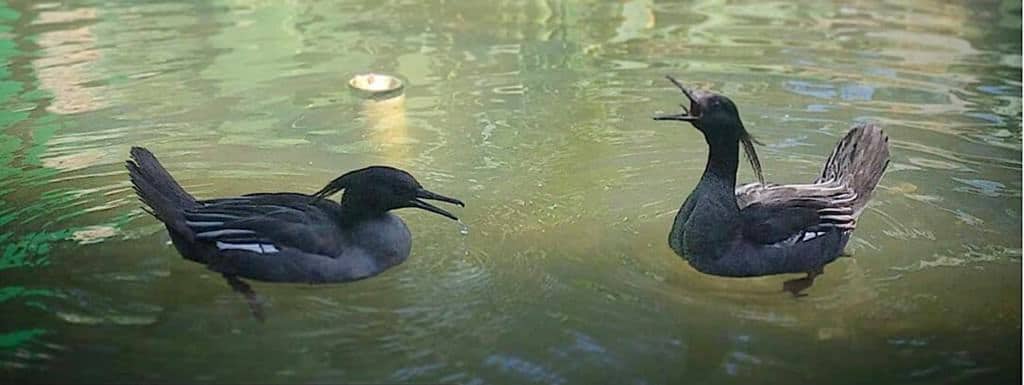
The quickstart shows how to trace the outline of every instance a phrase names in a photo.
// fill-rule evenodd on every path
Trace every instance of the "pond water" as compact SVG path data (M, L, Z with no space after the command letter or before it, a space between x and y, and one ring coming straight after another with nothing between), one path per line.
M741 2L584 1L122 1L14 2L0 5L0 125L0 378L5 382L304 382L512 384L821 383L1013 383L1021 381L1021 10L1015 1ZM468 202L456 211L469 228L416 209L398 211L415 234L409 261L372 279L350 284L319 286L253 283L268 302L266 323L259 323L219 276L178 257L161 225L139 209L122 164L132 144L150 147L185 187L201 198L261 191L314 191L339 173L371 164L389 164L408 170L430 189ZM732 280L698 274L668 248L667 235L674 213L701 176L707 147L697 131L685 124L651 121L651 114L677 111L681 96L663 75L726 94L737 103L747 128L765 144L759 148L767 179L777 182L810 182L839 137L856 121L877 121L891 136L892 162L847 249L852 256L829 265L805 298L782 293L780 283L797 275ZM371 103L347 89L350 76L368 71L398 74L406 83L404 97ZM749 167L741 167L740 181L753 180Z

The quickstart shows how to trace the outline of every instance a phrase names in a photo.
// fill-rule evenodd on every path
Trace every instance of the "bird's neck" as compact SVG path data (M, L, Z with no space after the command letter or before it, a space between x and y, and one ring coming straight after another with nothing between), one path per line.
M342 197L339 210L343 225L350 225L370 219L377 218L385 214L388 211L377 208L373 199L364 199L353 194L345 193Z
M708 159L704 172L696 190L702 194L721 199L725 202L732 202L724 207L726 207L738 212L738 208L734 199L736 179L739 159L738 139L728 138L710 138L706 138L709 148Z
M738 141L713 140L708 137L709 151L707 164L701 179L680 211L681 221L678 217L670 236L670 245L673 241L678 254L686 254L691 263L696 263L718 259L726 252L735 236L740 224L740 214L735 195L735 183L738 164Z

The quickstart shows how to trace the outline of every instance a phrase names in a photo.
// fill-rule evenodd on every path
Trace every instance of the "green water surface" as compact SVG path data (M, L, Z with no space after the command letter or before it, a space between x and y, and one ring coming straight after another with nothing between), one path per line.
M0 383L65 382L591 384L764 383L797 384L988 384L1021 382L1021 9L1015 1L691 1L242 1L15 1L0 4L0 327ZM151 148L186 188L202 198L261 191L314 191L342 172L374 163L406 168L430 189L468 202L458 213L470 229L420 210L399 211L414 233L410 260L370 280L331 286L253 284L268 301L266 323L258 323L218 275L178 257L161 225L140 210L122 165L132 144ZM759 148L767 179L782 183L811 182L837 139L856 121L878 121L891 136L892 162L846 251L801 299L780 292L785 276L745 279L716 278L695 271L669 249L666 236L675 212L700 177L707 149L698 132L684 124L651 121L651 114L677 111L681 96L663 75L726 94L738 104L747 128L765 144ZM348 78L368 70L396 74L407 82L404 97L375 104L347 90ZM740 181L753 180L749 168L741 166Z

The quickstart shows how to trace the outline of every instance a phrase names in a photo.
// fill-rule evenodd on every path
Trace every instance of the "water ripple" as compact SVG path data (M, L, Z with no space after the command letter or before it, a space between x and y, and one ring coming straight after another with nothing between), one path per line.
M0 124L0 273L0 305L8 316L0 333L0 363L26 382L109 382L108 362L120 362L118 377L161 382L200 381L546 383L758 382L768 373L781 381L828 382L836 378L875 378L880 382L1012 382L1020 314L1015 288L1020 282L1021 112L1020 47L1019 5L1007 2L985 8L962 2L803 3L663 2L640 0L580 4L551 2L351 2L168 2L83 4L17 3L0 6L0 55L9 65L0 74ZM372 279L338 286L253 284L268 301L268 322L257 324L219 276L177 256L162 226L138 208L122 164L131 145L149 146L188 190L203 198L259 191L313 191L342 172L375 163L406 168L428 188L468 202L458 215L472 230L463 235L456 224L416 210L399 210L415 236L410 260ZM836 141L854 121L878 121L892 138L892 162L847 248L854 255L830 265L805 298L792 299L779 289L786 277L723 279L698 273L670 251L664 239L677 209L700 177L707 151L701 134L688 125L650 121L654 113L676 111L683 98L663 75L672 73L692 87L722 92L738 103L746 127L766 144L759 151L768 176L779 183L811 180ZM367 101L347 90L348 76L368 71L388 72L406 79L405 95L384 101ZM827 365L809 366L823 349L835 353ZM752 180L742 165L739 180Z

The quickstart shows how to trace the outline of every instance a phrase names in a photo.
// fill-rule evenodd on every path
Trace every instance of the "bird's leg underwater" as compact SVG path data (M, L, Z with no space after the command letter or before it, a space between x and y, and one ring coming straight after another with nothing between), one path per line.
M265 317L263 309L263 301L247 283L232 275L222 274L230 286L237 292L244 296L254 317L261 322L265 321Z
M823 274L823 267L819 267L817 270L809 271L805 277L785 281L783 284L783 290L791 293L796 298L808 295L802 292L811 287L816 277Z

